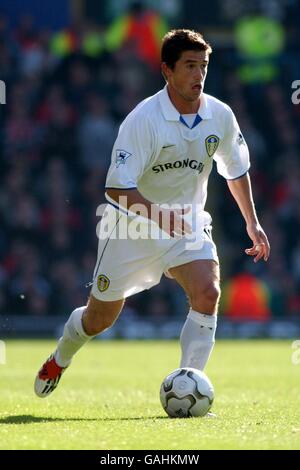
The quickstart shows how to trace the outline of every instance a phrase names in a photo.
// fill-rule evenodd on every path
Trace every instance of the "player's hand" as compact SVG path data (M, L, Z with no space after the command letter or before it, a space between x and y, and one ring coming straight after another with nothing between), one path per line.
M250 256L254 256L254 261L255 263L262 258L266 261L268 260L270 253L270 245L267 237L261 226L257 223L258 224L251 224L247 225L247 232L249 236L253 243L253 247L245 250L245 253Z
M162 209L160 212L159 223L159 227L167 233L173 238L180 238L187 234L192 234L192 228L189 223L185 220L183 216L192 210L190 206L186 208L170 210L168 209Z

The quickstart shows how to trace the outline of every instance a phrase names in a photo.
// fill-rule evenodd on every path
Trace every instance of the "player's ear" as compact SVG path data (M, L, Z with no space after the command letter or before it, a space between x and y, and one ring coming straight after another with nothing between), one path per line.
M161 71L163 76L166 81L167 83L168 81L168 76L170 72L168 71L170 70L166 63L164 62L162 62L161 67Z

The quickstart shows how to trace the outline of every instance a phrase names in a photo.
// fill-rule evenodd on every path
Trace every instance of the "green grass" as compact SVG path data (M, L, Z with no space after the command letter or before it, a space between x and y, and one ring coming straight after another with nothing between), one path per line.
M216 397L212 411L217 414L217 418L168 419L159 403L159 389L162 378L178 366L179 352L178 342L151 341L147 342L107 342L95 341L86 346L77 356L52 396L47 399L38 399L33 393L32 387L35 374L41 363L54 348L54 341L7 341L7 365L0 365L0 449L163 449L300 449L300 367L291 363L291 341L218 341L206 372L215 386Z

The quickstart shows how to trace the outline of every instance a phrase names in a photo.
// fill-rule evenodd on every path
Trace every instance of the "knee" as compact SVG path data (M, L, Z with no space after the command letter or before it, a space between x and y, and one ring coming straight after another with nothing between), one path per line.
M217 304L218 301L220 296L220 287L218 283L214 282L212 282L206 286L206 288L204 291L205 298L209 301L215 304Z
M191 306L194 310L205 313L214 313L218 304L220 296L220 287L218 282L209 282L201 288L194 289L193 293L190 297Z

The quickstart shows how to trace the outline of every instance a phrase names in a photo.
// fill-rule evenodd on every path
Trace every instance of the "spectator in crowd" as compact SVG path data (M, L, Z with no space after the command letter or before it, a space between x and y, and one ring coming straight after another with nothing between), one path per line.
M237 274L227 282L223 289L223 307L224 313L228 319L238 322L249 321L253 321L264 322L270 319L270 314L271 314L269 306L270 300L270 293L265 284L249 272L243 272L238 274Z

